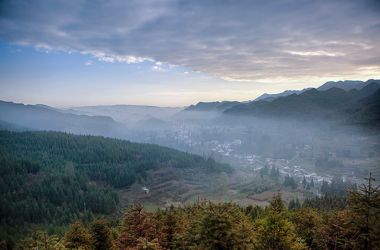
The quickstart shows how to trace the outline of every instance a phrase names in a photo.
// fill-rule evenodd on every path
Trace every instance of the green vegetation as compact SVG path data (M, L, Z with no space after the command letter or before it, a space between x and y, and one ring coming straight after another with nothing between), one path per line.
M154 145L133 143L121 140L90 136L79 136L56 132L14 132L0 131L0 238L9 237L24 233L30 228L32 224L57 226L66 225L76 219L87 221L99 214L106 215L114 214L119 209L119 198L116 189L125 188L137 181L142 180L146 177L147 171L168 166L176 168L193 168L210 172L231 171L227 165L215 163L212 159L205 160L201 157Z
M373 178L369 177L367 185L362 185L358 191L349 191L345 208L324 210L319 208L317 199L313 206L307 205L290 210L286 208L280 194L274 196L271 203L268 207L252 206L242 207L232 203L215 203L204 201L183 207L171 207L167 209L148 212L140 205L136 204L129 207L122 218L116 223L98 219L88 224L77 221L71 224L65 235L60 237L40 232L36 232L17 243L15 249L29 249L33 246L42 249L151 249L218 249L222 250L233 249L361 249L378 249L380 241L380 193L378 188L373 187Z
M273 249L376 249L380 242L380 195L379 188L373 186L374 179L370 176L367 184L359 187L335 178L331 183L323 183L321 190L323 197L306 199L303 203L296 199L285 205L280 194L275 195L268 207L252 206L241 206L234 203L215 203L207 201L198 201L188 205L148 211L138 204L130 205L122 218L118 216L120 209L118 190L129 186L135 182L143 181L148 175L148 171L166 167L181 169L191 169L220 173L221 179L217 186L223 192L225 175L222 173L230 171L229 167L201 157L154 145L131 143L126 141L90 136L79 136L54 132L12 132L0 131L0 186L1 190L0 211L1 218L0 249L84 249L88 250L107 249ZM257 178L262 181L269 180L280 182L279 169L264 167ZM295 180L288 176L283 181L284 186L297 188ZM304 178L302 185L305 190L315 185Z

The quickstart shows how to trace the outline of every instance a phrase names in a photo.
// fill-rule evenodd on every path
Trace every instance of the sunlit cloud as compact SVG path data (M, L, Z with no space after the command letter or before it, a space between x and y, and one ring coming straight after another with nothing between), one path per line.
M331 57L340 56L344 56L345 54L340 52L336 52L318 51L288 51L286 52L293 55L306 56L326 56Z

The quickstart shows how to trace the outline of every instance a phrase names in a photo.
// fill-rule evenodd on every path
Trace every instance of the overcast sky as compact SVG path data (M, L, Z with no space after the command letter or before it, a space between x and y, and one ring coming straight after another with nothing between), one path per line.
M145 104L165 106L182 106L202 101L225 100L250 100L265 92L273 93L285 90L317 86L329 80L380 78L380 1L374 0L250 0L244 1L198 0L187 1L175 0L130 1L124 0L107 1L89 0L35 1L2 0L0 4L0 99L28 103L43 103L55 106L68 106L104 104Z

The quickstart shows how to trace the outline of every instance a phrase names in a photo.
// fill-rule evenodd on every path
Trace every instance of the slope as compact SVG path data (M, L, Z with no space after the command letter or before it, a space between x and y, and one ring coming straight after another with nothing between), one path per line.
M148 172L163 169L196 171L205 175L222 171L231 171L230 167L201 157L154 145L133 143L127 141L91 136L80 136L57 132L20 132L0 131L0 222L1 226L0 235L16 233L20 230L28 229L30 224L41 224L64 225L77 218L88 219L95 214L106 215L116 213L121 206L119 191L129 188L132 184L144 182L149 176ZM23 228L14 228L13 225L19 225Z
M35 130L51 130L69 132L80 134L88 134L108 136L119 136L125 134L125 130L123 126L112 119L112 118L104 116L97 116L77 115L64 113L50 107L43 105L27 105L9 102L0 101L0 120L20 126Z
M345 119L354 114L348 113L347 110L356 110L366 103L365 101L361 102L362 99L368 98L376 92L380 88L380 84L374 82L358 90L352 90L348 91L338 88L331 88L325 91L320 91L313 89L307 91L299 95L293 94L289 96L277 98L271 102L260 101L237 105L225 111L226 114L241 115L266 116L303 119L332 118L341 118Z

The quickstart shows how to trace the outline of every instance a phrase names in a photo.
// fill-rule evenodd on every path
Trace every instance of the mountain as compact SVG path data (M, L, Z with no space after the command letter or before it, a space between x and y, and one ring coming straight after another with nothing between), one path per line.
M284 97L277 98L271 102L264 101L260 101L237 105L225 111L226 114L248 114L252 115L284 117L303 115L315 115L323 111L330 111L336 110L347 104L350 100L346 91L337 88L333 88L326 91L319 91L315 89L312 89L298 95L294 94Z
M262 95L256 98L254 101L261 101L259 100L268 101L272 101L277 98L279 97L283 97L288 96L294 94L300 94L310 89L311 88L305 88L307 89L299 90L287 90L283 92L276 94L269 94L265 93Z
M350 121L356 123L362 123L378 127L380 126L380 88L378 88L375 92L375 93L364 98L360 100L359 99L358 105L354 106L347 110L347 112L351 114Z
M342 81L329 81L317 88L317 90L322 91L324 91L333 88L339 88L347 91L352 90L354 89L359 90L368 85L372 83L376 83L380 84L380 80L376 80L370 79L365 82L363 81L354 81L350 80ZM310 88L306 88L302 90L287 90L283 92L275 94L269 94L265 93L254 100L255 101L265 100L266 101L272 101L277 98L282 97L288 96L294 94L300 94L306 91L312 89Z
M5 121L0 120L0 130L18 131L26 131L31 130L27 128L22 126L13 124Z
M107 116L112 117L115 121L127 124L135 123L139 121L151 119L156 119L163 120L168 119L175 114L183 109L178 107L159 107L155 106L133 105L102 105L98 106L93 106L73 107L64 111L74 114L82 115L103 116Z
M240 102L234 101L224 101L220 102L216 101L218 102L200 102L195 105L192 105L186 108L185 111L223 111L232 107L238 104L240 104Z
M17 103L0 101L0 120L9 123L34 130L47 130L62 131L80 134L87 134L111 136L121 135L125 133L124 127L120 124L114 121L112 118L104 116L98 116L78 115L66 113L44 105L26 105Z
M271 94L265 93L255 99L256 100L245 102L230 101L214 102L200 102L195 105L192 105L186 108L185 111L215 111L222 112L226 111L228 113L230 109L236 108L236 110L241 109L245 109L251 104L254 106L261 106L266 104L257 104L254 102L264 101L268 102L272 102L277 99L282 97L286 97L295 95L299 95L308 91L312 90L314 88L307 88L300 90L287 90L283 92L275 94ZM325 91L330 89L335 88L347 91L354 90L360 90L367 86L375 86L380 84L380 80L376 80L370 79L365 82L363 81L353 81L349 80L345 81L336 81L338 82L331 81L327 82L316 89L316 90L321 91ZM366 89L372 93L375 91ZM362 97L366 96L364 93Z
M372 83L376 83L380 84L380 80L376 80L370 79L365 82L363 81L353 81L349 80L343 81L329 81L317 88L319 91L323 91L327 90L331 88L339 88L347 91L352 90L354 89L359 90L368 85Z
M365 82L363 81L353 81L349 80L343 81L329 81L317 88L317 90L322 91L324 91L333 88L339 88L347 91L355 89L359 90L368 85L372 83L379 83L380 85L380 80L376 80L370 79ZM277 98L282 97L288 96L294 94L300 94L306 91L312 89L310 88L306 88L302 90L287 90L283 92L275 94L269 94L265 93L254 100L255 101L265 100L266 101L272 101Z
M155 145L134 143L128 141L92 136L80 136L57 132L20 132L0 131L0 222L2 226L0 232L0 237L3 238L5 232L10 235L23 233L32 224L64 225L78 219L86 220L96 215L107 215L114 214L122 208L135 201L153 200L160 206L165 201L175 199L182 202L192 197L192 192L202 190L199 182L206 178L212 178L212 174L218 174L222 171L231 172L231 167L202 157ZM149 195L144 194L142 187L146 186L150 189ZM16 229L11 225L20 225ZM204 190L208 190L207 185Z
M376 98L377 89L380 89L380 85L375 82L371 82L361 89L359 90L354 89L349 91L346 91L340 88L331 88L325 91L319 91L316 89L310 89L298 95L294 94L284 97L280 97L270 102L264 101L260 101L237 105L228 109L223 113L227 114L232 114L260 116L304 119L329 118L343 118L344 119L354 114L348 113L345 110L358 108L366 103L368 104L373 102ZM368 97L372 102L363 100Z

